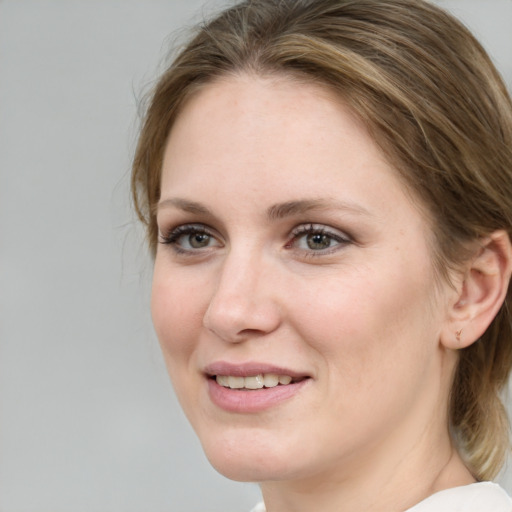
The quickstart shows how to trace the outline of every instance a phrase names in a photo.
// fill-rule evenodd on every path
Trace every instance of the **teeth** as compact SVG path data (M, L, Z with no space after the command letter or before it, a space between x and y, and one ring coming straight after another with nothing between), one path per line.
M277 386L279 383L279 376L275 374L266 374L263 376L264 386L268 388Z
M229 384L229 377L227 376L222 376L220 375L216 377L216 380L219 385L226 387L230 387Z
M292 376L272 374L258 374L260 375L246 377L217 375L216 378L216 382L221 386L233 389L249 389L254 390L258 389L275 387L279 384L284 385L290 384L292 380Z
M232 376L228 376L230 377L225 377L223 378L228 380L227 381L226 387L229 387L233 389L240 389L244 387L245 383L244 381L245 381L244 377Z
M263 376L261 375L256 375L258 376L250 377L245 377L245 386L243 387L250 389L259 389L263 388L264 383L263 380Z

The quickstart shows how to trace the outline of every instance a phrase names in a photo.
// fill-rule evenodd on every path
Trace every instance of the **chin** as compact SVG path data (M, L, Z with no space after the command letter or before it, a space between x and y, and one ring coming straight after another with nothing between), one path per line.
M275 465L259 462L255 462L250 458L234 460L224 457L211 457L207 455L208 459L215 470L230 480L241 482L254 482L277 481L287 480L296 478L296 472L289 467L289 464Z
M259 433L249 434L232 433L218 438L201 439L202 445L209 462L219 473L232 480L243 482L256 482L286 480L299 476L300 469L296 466L298 462L304 464L304 458L296 455L301 452L300 448L293 449L277 438L267 439Z

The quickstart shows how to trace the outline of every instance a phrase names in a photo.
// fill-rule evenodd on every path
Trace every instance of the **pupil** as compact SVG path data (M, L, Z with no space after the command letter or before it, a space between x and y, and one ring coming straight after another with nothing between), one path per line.
M197 233L192 235L191 235L189 239L190 241L190 245L194 248L201 248L207 246L209 241L209 235L202 233Z
M324 249L330 247L330 236L323 234L311 234L313 235L308 235L307 240L308 247L311 249Z

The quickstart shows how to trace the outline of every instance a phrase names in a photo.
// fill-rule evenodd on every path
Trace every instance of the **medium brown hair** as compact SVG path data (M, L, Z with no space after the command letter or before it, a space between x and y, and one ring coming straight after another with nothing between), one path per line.
M500 228L512 235L512 103L501 78L482 47L462 24L441 9L421 0L248 0L232 7L202 26L157 83L147 110L134 159L132 181L133 201L138 215L147 227L149 245L154 255L158 235L154 208L160 197L160 178L164 148L171 128L184 103L200 88L222 76L249 72L261 75L278 74L301 78L326 86L337 93L365 123L373 138L396 168L399 176L428 213L433 225L435 262L438 275L446 279L466 255L466 245ZM450 422L461 451L476 479L493 478L502 465L509 445L507 416L499 396L507 380L512 363L511 293L510 288L505 303L487 331L476 343L461 351L451 393Z

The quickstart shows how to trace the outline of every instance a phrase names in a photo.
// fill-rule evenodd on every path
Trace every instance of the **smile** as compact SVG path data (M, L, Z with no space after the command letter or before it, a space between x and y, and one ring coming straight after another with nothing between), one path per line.
M265 388L273 388L280 385L284 386L301 379L294 379L288 375L281 375L269 373L250 376L216 375L215 379L218 385L235 390L255 390Z
M292 399L303 391L313 379L307 373L260 362L248 362L235 364L227 362L219 361L206 366L203 370L206 378L208 395L212 404L219 408L231 413L243 414L264 412Z

